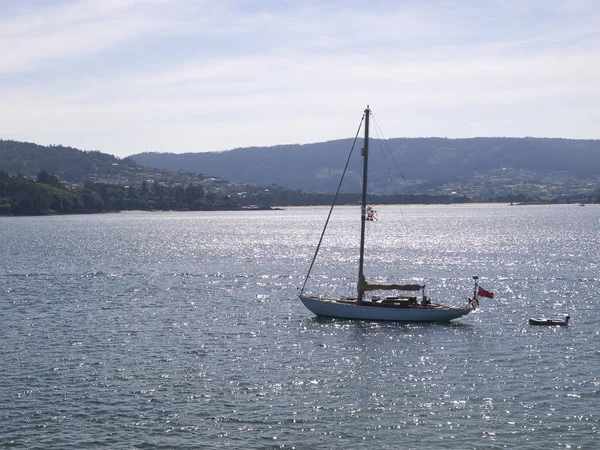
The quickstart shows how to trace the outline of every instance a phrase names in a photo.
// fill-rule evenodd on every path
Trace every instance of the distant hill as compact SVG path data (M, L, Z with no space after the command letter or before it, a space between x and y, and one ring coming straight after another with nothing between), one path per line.
M70 214L128 210L175 210L179 211L202 210L269 209L273 206L331 205L333 194L307 193L280 186L230 182L218 176L206 176L202 173L146 167L138 164L131 158L122 159L96 151L85 151L63 146L43 146L31 143L5 140L0 140L0 215ZM470 198L464 195L443 194L372 196L378 203L428 203L469 202ZM356 194L343 194L337 199L341 203L357 203Z
M130 158L120 159L114 156L96 151L85 151L59 145L44 146L32 143L7 140L0 140L0 170L9 173L30 176L36 176L40 171L44 170L57 176L62 180L73 182L81 182L88 181L92 178L114 175L136 167L136 161Z
M198 182L204 180L208 177L196 172L192 173L184 171L172 171L165 169L155 170L140 165L130 157L121 159L112 155L96 151L85 151L74 148L57 145L44 146L32 143L0 139L0 171L15 175L19 174L31 178L35 178L41 170L56 176L63 181L80 184L91 182L102 182L111 184L130 185L140 186L144 181L154 180L168 184Z
M462 139L424 138L408 139L398 138L384 141L375 139L370 142L370 192L375 195L413 195L465 197L474 201L506 201L583 202L600 201L600 141L539 138L484 138ZM335 192L352 143L351 138L315 144L244 148L221 152L176 154L162 153L143 153L122 159L96 151L85 151L63 146L47 146L0 139L0 171L15 175L20 174L34 180L41 170L55 175L61 180L74 184L101 183L140 187L144 183L158 183L167 186L202 184L207 191L243 198L250 204L266 205L271 198L271 204L322 204L323 199L311 198L310 193ZM360 152L363 142L358 140L341 192L348 193L359 192L361 183Z
M595 178L600 172L600 140L579 140L548 138L481 138L459 139L433 138L396 138L383 141L374 139L370 143L372 180L374 188L384 190L389 184L390 175L394 180L405 179L411 182L438 184L480 176L486 172L509 168L535 174L549 174L558 173L576 179ZM335 191L352 142L351 138L313 144L242 148L220 152L172 154L168 153L141 153L130 157L143 166L210 173L237 182L266 185L272 184L308 191ZM355 151L356 156L350 164L346 192L358 190L360 183L360 140ZM387 158L379 157L383 153Z
M219 177L209 176L199 173L148 168L137 164L131 157L122 159L96 151L85 151L63 146L43 146L38 144L8 140L0 140L0 215L28 215L85 213L129 210L175 210L179 211L202 210L269 209L271 204L276 200L285 204L312 204L313 199L282 188L247 185L232 183Z

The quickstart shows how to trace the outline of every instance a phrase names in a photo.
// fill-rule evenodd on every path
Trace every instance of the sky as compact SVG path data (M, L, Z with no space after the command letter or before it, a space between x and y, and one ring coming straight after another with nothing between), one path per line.
M370 105L382 137L551 137L599 139L600 131L600 0L371 0L367 1L339 0L0 0L0 138L98 151L124 157L146 151L179 153L227 150L242 147L315 143L354 136L366 105Z

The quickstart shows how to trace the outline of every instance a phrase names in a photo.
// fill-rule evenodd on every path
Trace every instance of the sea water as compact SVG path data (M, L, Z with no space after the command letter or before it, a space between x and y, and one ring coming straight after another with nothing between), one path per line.
M460 306L473 291L473 275L479 276L481 286L495 293L494 299L481 299L479 311L445 324L409 324L315 318L297 299L327 216L328 208L294 208L277 211L118 214L0 218L0 447L39 449L90 448L258 448L272 449L523 448L600 448L600 363L598 319L600 315L600 207L596 205L513 206L503 205L450 205L442 206L376 206L380 221L368 223L365 271L370 280L424 283L433 300ZM342 207L334 212L305 289L319 295L354 295L357 270L359 213L356 207ZM528 325L529 317L570 313L569 327L537 327Z

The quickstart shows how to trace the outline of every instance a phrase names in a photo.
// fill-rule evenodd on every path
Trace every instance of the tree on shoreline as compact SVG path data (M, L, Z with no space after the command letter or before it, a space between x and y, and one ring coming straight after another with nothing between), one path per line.
M195 210L234 209L239 208L239 204L231 200L229 196L211 192L207 196L202 186L192 184L168 186L157 183L151 186L147 182L139 187L115 185L103 183L88 183L82 188L70 188L60 182L57 177L41 170L35 181L20 175L12 176L4 172L0 172L0 215L37 215L83 213L116 212L126 210Z

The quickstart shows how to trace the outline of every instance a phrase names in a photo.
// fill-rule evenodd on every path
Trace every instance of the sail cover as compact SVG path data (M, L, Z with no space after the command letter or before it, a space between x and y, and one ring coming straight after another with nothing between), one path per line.
M417 284L388 284L372 283L367 281L363 276L359 281L358 289L362 292L368 291L381 290L392 290L413 291L417 291L421 290L425 288L425 286Z

